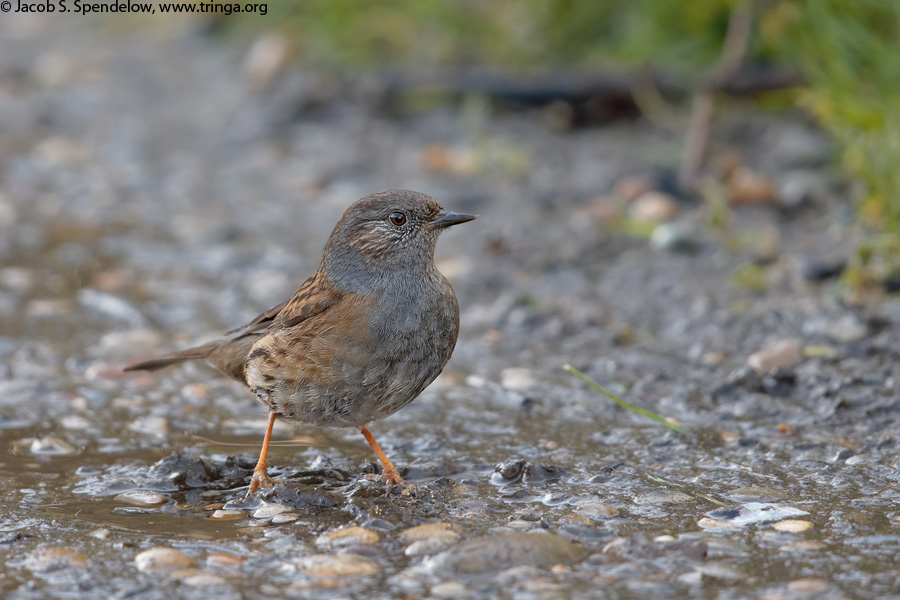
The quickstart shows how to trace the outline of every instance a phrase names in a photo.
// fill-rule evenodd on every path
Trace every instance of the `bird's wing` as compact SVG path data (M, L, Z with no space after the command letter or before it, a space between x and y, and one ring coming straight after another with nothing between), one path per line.
M279 329L293 326L310 317L320 313L335 303L341 295L328 282L326 278L317 272L303 283L290 299L270 308L245 325L230 331L225 334L231 337L239 337L249 333L260 332L271 329Z
M269 329L282 329L292 327L303 321L324 311L338 302L343 295L334 288L324 275L318 272L305 282L275 316Z

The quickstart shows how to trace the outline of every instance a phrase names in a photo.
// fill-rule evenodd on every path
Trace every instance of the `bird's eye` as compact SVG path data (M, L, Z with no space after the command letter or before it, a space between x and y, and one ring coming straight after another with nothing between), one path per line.
M395 211L389 215L389 219L392 224L399 227L405 224L407 220L405 213Z

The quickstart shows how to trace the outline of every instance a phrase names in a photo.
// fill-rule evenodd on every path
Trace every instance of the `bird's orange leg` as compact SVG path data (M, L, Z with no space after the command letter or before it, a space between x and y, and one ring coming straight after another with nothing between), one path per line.
M365 426L360 426L359 429L372 448L382 466L382 478L385 482L406 487L408 485L401 477L395 467L382 450L367 427Z
M268 422L260 455L257 463L254 469L247 495L248 497L257 491L259 487L269 488L274 486L273 480L269 477L266 464L267 454L269 444L276 417L275 411L270 411Z

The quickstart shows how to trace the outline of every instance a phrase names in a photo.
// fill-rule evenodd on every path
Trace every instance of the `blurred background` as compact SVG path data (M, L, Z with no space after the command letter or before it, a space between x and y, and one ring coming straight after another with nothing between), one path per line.
M363 597L620 597L881 598L895 592L897 583L900 353L900 6L895 0L728 0L600 2L591 0L280 1L206 5L203 14L114 12L63 13L58 0L0 14L0 573L3 597ZM411 405L372 428L376 438L425 497L389 496L359 475L377 469L356 431L277 426L269 466L286 484L250 507L227 504L243 495L265 425L265 411L243 388L201 365L125 377L120 368L134 360L215 338L288 297L317 267L324 242L344 209L361 196L389 188L413 188L480 219L442 235L435 260L456 289L462 315L459 343L443 375ZM684 435L615 405L561 367L567 363L688 432Z

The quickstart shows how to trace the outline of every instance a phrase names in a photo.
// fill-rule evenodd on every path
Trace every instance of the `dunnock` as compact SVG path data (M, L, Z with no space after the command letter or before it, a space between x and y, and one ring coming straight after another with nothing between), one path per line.
M275 419L339 427L357 427L371 445L382 466L384 481L405 485L399 474L366 427L370 422L390 415L414 400L440 373L454 350L459 326L458 302L449 283L434 265L433 255L438 235L447 227L472 220L475 216L448 212L432 197L412 191L387 191L364 197L346 210L326 243L319 268L287 301L269 309L248 324L228 333L226 338L183 351L132 364L125 371L151 371L187 360L203 359L223 373L247 385L269 409L269 419L260 456L251 480L248 495L273 484L266 470L267 449Z

